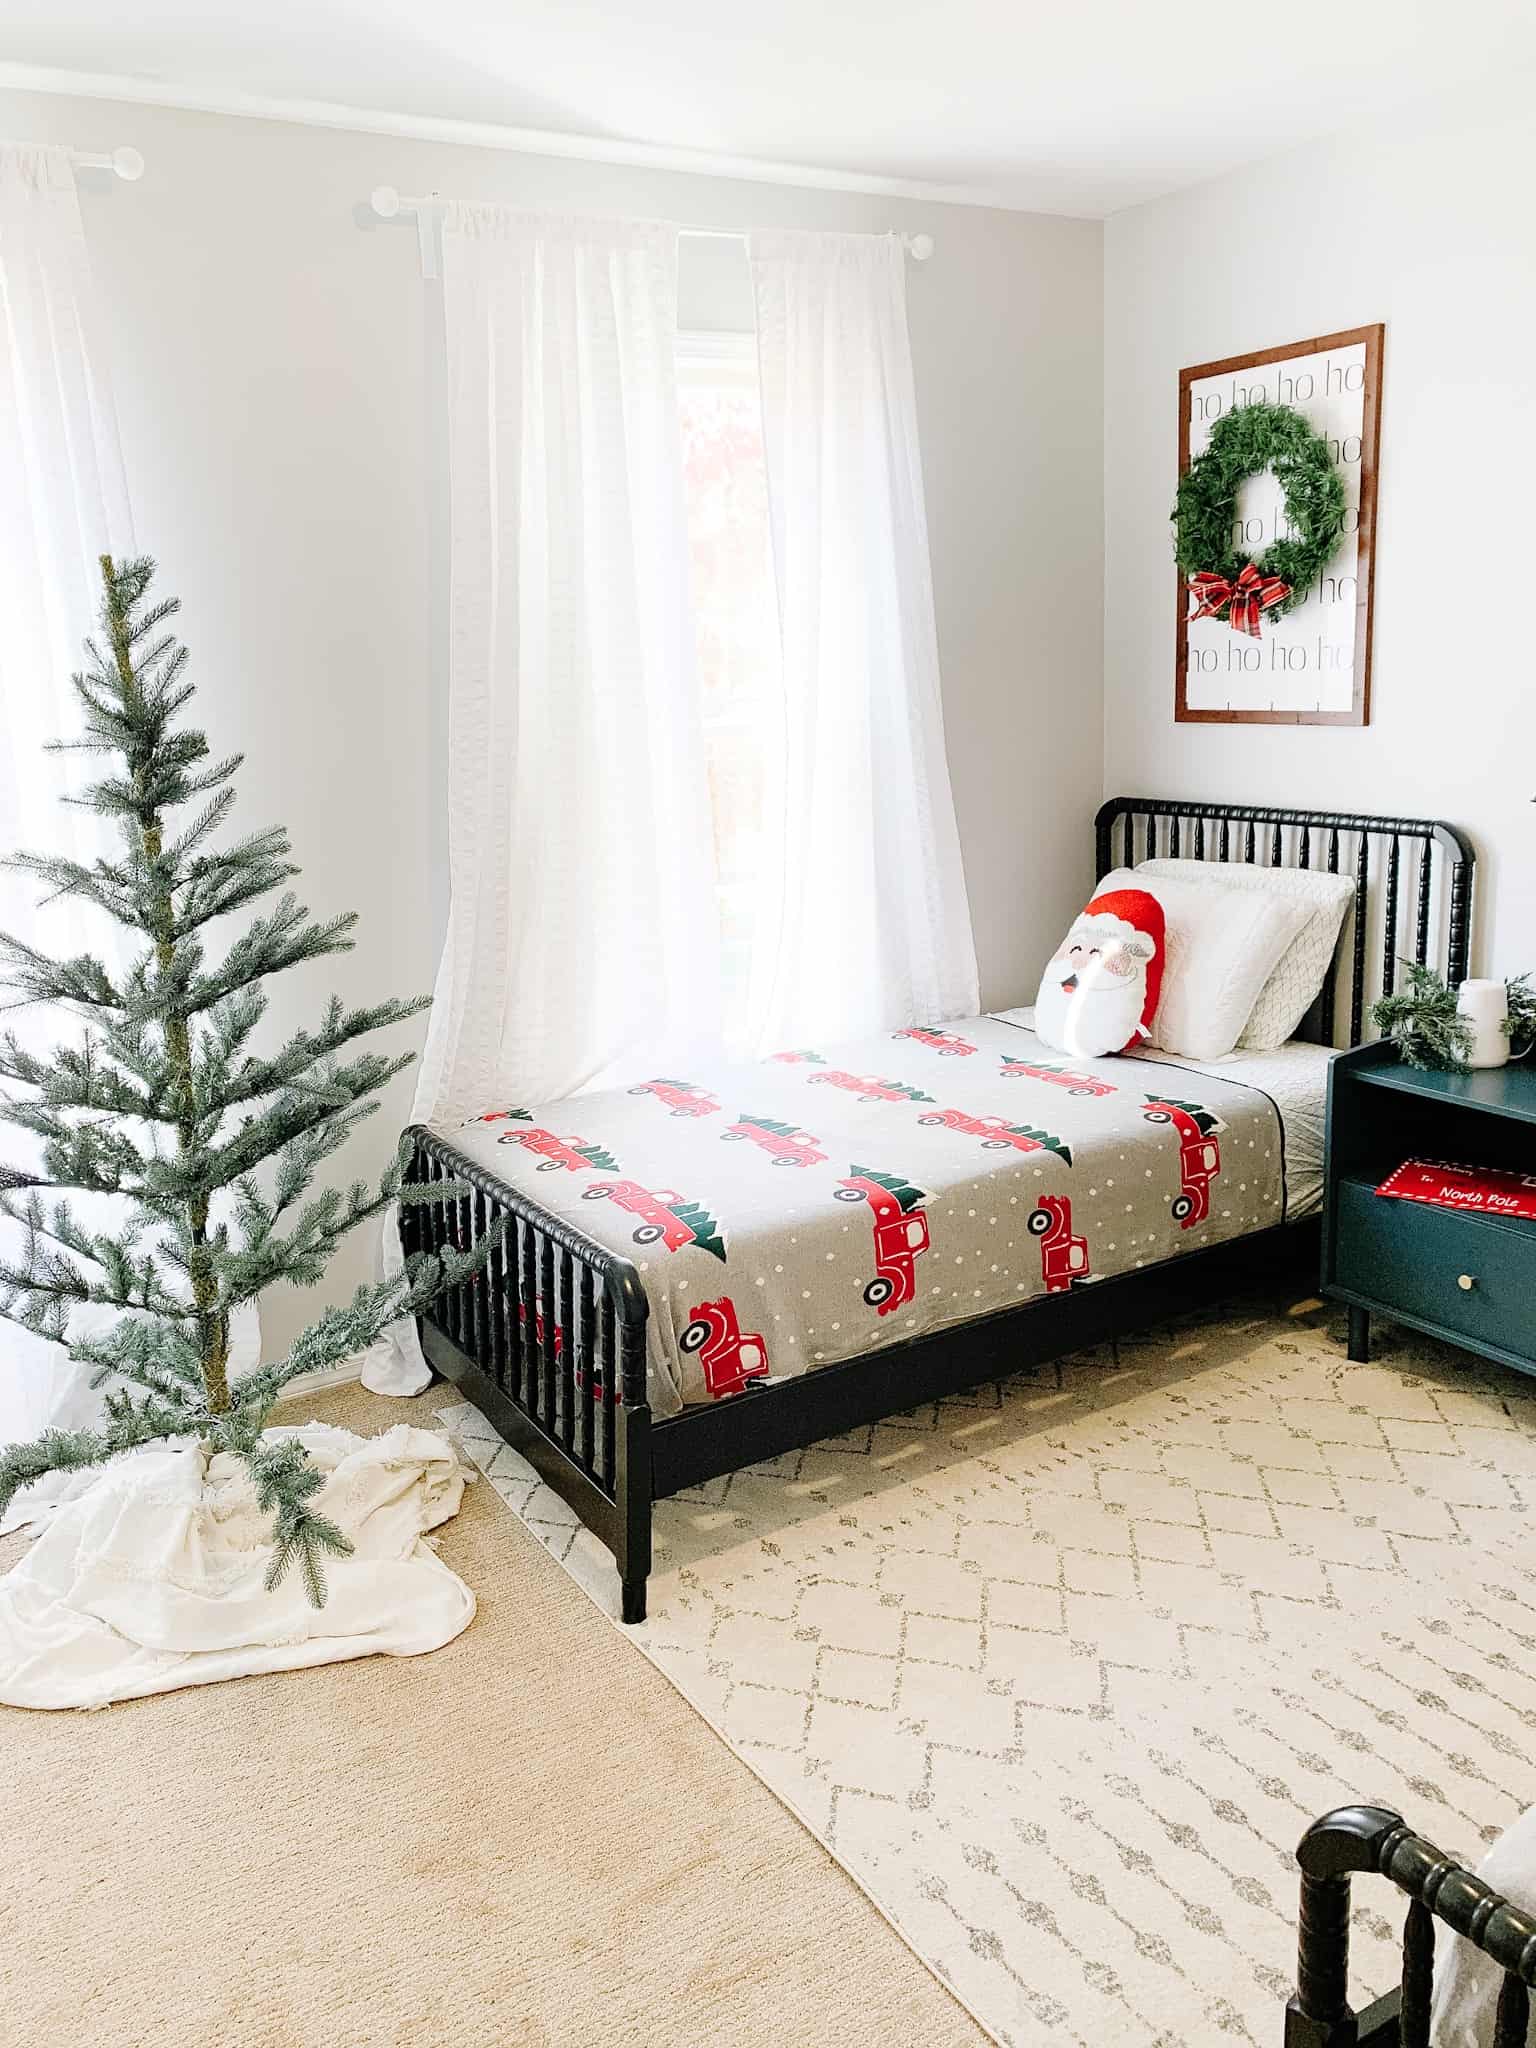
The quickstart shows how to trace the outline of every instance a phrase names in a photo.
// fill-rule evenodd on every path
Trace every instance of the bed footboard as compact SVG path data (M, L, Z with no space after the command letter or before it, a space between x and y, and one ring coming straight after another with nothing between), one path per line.
M1301 1879L1297 1990L1287 2006L1284 2048L1428 2048L1436 1922L1488 1955L1505 1973L1494 2034L1495 2048L1526 2048L1532 1984L1536 1984L1536 1919L1516 1908L1410 1828L1391 1810L1362 1806L1335 1810L1311 1825L1298 1848ZM1347 2002L1351 1876L1367 1872L1385 1876L1408 1897L1401 1984L1358 2015Z
M435 1133L418 1125L406 1133L413 1147L406 1177L411 1184L466 1183L474 1192L411 1205L401 1211L404 1251L467 1250L503 1226L503 1234L478 1272L438 1296L419 1323L424 1354L436 1370L458 1385L613 1553L621 1576L623 1620L642 1620L651 1559L652 1465L645 1359L647 1301L635 1267L504 1184Z

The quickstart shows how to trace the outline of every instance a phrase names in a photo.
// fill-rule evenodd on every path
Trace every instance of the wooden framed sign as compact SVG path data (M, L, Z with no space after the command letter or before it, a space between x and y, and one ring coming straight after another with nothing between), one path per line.
M1183 722L1363 725L1369 720L1376 479L1384 327L1378 324L1184 369L1179 377L1179 462L1181 475L1204 450L1217 420L1246 404L1292 407L1324 438L1347 495L1343 538L1302 601L1279 617L1261 616L1259 632L1235 630L1227 617L1192 617L1197 608L1182 573L1179 580L1176 640L1176 721ZM1289 534L1282 494L1271 471L1247 478L1238 491L1234 545L1262 570L1265 549Z

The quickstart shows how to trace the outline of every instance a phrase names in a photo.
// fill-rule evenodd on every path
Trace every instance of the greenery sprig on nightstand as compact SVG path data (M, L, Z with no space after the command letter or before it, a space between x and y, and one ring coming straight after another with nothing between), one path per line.
M1473 1045L1472 1026L1458 1013L1456 993L1435 970L1417 963L1403 962L1404 985L1377 1001L1370 1012L1375 1026L1409 1066L1422 1070L1461 1071L1466 1070ZM1536 994L1528 999L1536 1020Z
M1536 1045L1536 990L1530 974L1526 973L1506 982L1508 1001L1508 1016L1504 1029L1510 1040L1512 1055L1517 1058L1522 1057Z

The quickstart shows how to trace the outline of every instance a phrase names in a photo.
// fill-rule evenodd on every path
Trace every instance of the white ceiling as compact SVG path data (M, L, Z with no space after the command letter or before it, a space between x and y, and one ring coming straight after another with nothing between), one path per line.
M208 104L315 101L371 114L497 124L880 176L1043 210L1098 216L1441 92L1536 64L1536 0L1292 0L1260 7L1192 0L786 0L748 8L728 0L250 0L4 0L0 82L28 82L15 65L131 78L138 96Z

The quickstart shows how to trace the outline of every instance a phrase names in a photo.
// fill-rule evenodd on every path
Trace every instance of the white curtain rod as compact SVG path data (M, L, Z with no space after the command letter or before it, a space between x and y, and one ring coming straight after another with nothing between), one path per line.
M373 189L369 202L373 212L380 219L391 219L404 215L413 215L419 220L433 208L446 203L438 194L403 197L395 187L385 185ZM915 261L926 262L934 251L934 238L925 232L897 236L906 251ZM746 241L746 231L731 231L714 228L682 226L677 231L682 238Z
M110 170L123 182L135 182L143 177L146 162L138 150L130 146L124 146L107 153L96 153L74 150L68 152L72 165L77 168Z

